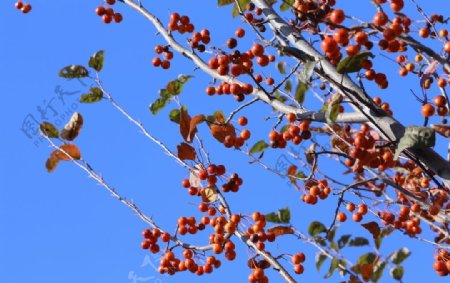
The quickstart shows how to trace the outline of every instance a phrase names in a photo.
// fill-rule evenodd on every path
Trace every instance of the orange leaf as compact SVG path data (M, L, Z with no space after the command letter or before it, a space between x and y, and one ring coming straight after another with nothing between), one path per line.
M49 173L53 171L57 166L60 160L55 156L57 155L52 153L48 159L47 160L45 165L47 170Z
M66 124L62 130L60 135L63 139L71 141L75 139L78 135L80 131L83 124L83 119L80 113L76 112L72 114L72 116L68 123Z
M361 266L361 273L363 280L368 281L369 281L373 273L373 265L371 264L365 264Z
M213 202L217 199L217 194L218 190L216 185L215 185L202 189L201 194L203 203L204 202L210 203Z
M77 146L71 143L72 144L65 144L61 146L60 145L60 150L54 150L56 151L52 152L51 157L53 156L59 160L72 160L63 152L65 152L70 155L73 159L78 160L81 158L81 154Z
M191 142L187 139L189 139L190 127L191 122L191 118L188 113L186 109L182 107L180 110L180 132L182 136L186 141Z
M205 115L204 117L203 113L192 118L190 122L190 125L188 137L188 142L192 142L192 141L194 137L197 132L197 125L205 121Z
M450 126L446 125L431 125L434 130L439 134L445 137L450 137Z
M181 160L195 160L196 156L196 153L194 148L188 144L184 142L177 146L178 156Z
M268 232L274 233L276 237L287 234L293 234L294 232L294 231L291 227L281 226L275 226L270 228L269 227Z
M231 136L236 137L236 134L234 126L231 124L223 125L219 125L211 124L211 133L216 139L222 143L224 142L226 136L230 135Z

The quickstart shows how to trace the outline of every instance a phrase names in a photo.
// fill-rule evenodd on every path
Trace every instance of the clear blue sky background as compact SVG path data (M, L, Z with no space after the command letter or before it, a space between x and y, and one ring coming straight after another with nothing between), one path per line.
M125 16L121 24L104 25L94 11L96 3L89 1L67 1L33 1L33 11L26 16L13 8L13 1L1 1L0 6L0 63L1 126L0 167L0 282L20 283L25 282L48 283L103 282L118 283L133 282L133 274L146 282L245 282L249 271L244 262L253 254L238 244L238 259L232 265L223 258L223 266L211 275L199 277L186 273L171 277L159 275L151 265L158 265L157 259L140 249L141 232L147 226L79 169L67 163L61 164L53 174L47 174L43 164L51 151L46 143L38 140L37 135L28 136L20 129L28 114L41 121L37 107L53 106L47 113L50 121L62 125L68 120L61 116L75 108L85 116L85 124L77 143L85 159L122 195L134 200L149 215L169 231L173 231L179 215L197 215L197 199L189 198L179 184L188 174L106 102L90 105L78 104L78 96L88 88L77 81L69 82L56 76L60 68L70 64L86 64L90 55L101 49L106 50L106 62L102 77L106 87L121 105L173 150L181 140L176 125L168 121L167 114L174 104L155 117L148 112L148 104L157 98L157 90L181 73L195 75L180 97L192 114L210 113L221 108L227 113L239 104L224 97L205 97L204 88L210 79L194 69L193 65L177 54L170 72L151 67L154 45L165 43L155 33L155 29L139 15L120 4L114 7ZM230 171L237 172L244 178L245 184L239 194L230 195L229 200L234 210L248 214L255 210L267 213L289 205L294 215L291 221L305 232L309 221L318 219L330 224L337 199L329 199L314 207L304 205L299 199L300 195L284 179L268 174L256 165L249 166L245 156L232 150L224 151L221 145L209 138L207 126L201 125L200 130L215 162L226 164ZM143 1L146 6L166 23L171 12L188 13L197 28L211 28L213 42L220 47L242 22L230 18L230 7L219 9L214 1ZM411 241L397 232L385 242L382 251L386 254L406 244L414 253L405 263L405 282L447 282L449 278L437 278L431 268L433 260L432 247L421 242ZM410 80L395 86L397 66L385 59L381 68L394 76L388 91L371 90L389 101L398 117L407 125L421 123L409 109L419 112L419 105L410 94L409 87L417 89L417 81ZM307 255L306 272L297 279L304 282L320 281L328 264L318 274L314 267L315 248L287 237L271 247L272 252L291 252L304 251ZM256 105L244 111L251 118L250 127L255 128L253 142L265 137L273 122L264 122L264 117L270 115L270 106ZM362 1L340 1L339 5L360 18L369 18L374 9ZM427 12L436 11L448 16L450 8L444 1L422 1ZM357 235L371 237L357 225L345 223L339 233L356 231ZM281 153L276 151L265 156L267 164L274 166ZM59 100L55 91L58 87L64 91L78 93ZM350 249L346 253L352 258L364 249ZM272 65L264 71L267 75L278 73ZM282 282L274 272L268 272L274 282ZM193 238L194 242L203 243L207 237L204 233L203 239ZM242 44L250 45L254 38L250 36ZM330 167L338 177L343 170ZM382 282L392 282L387 274ZM339 281L338 275L329 282Z

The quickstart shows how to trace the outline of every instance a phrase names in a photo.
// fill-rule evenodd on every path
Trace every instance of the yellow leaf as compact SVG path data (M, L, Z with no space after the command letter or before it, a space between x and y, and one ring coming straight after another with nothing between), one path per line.
M218 190L216 185L215 185L202 189L201 194L203 203L204 202L210 203L213 202L217 199L217 192Z

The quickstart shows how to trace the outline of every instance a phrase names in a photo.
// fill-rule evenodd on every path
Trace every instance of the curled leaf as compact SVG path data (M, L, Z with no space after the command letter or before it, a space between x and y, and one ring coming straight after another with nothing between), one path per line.
M69 121L64 127L61 132L60 137L63 139L71 141L75 139L78 135L80 131L83 124L83 118L81 114L77 112L74 112Z
M195 116L191 119L189 129L188 138L188 142L192 142L192 141L194 137L197 132L197 125L205 121L205 116L202 114Z
M180 111L180 132L182 136L186 141L190 142L189 139L190 126L191 122L191 118L187 111L187 109L183 108L181 108Z
M215 185L202 189L201 194L203 203L204 202L211 203L215 201L217 198L218 190L216 185Z

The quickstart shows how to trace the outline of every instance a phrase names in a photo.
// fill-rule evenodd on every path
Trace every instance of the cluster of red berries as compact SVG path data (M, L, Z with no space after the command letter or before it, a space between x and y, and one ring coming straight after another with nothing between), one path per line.
M287 146L287 142L291 141L295 145L299 145L303 140L307 140L311 138L311 132L309 129L310 121L304 120L296 124L296 115L293 113L289 113L286 117L290 124L283 128L281 133L273 129L269 134L270 146L273 148L284 148Z
M203 52L207 49L206 48L205 44L207 44L211 42L210 34L209 30L205 29L204 29L199 32L197 32L193 33L189 42L191 47L198 50L199 52Z
M362 221L364 215L368 213L368 208L366 204L359 204L357 208L354 203L348 203L346 206L347 211L353 213L352 216L353 221L358 222ZM343 212L339 212L336 217L336 220L340 222L344 222L348 219L347 218L346 214Z
M143 235L144 239L141 243L142 250L143 249L147 249L151 252L155 254L159 252L160 251L160 247L157 242L158 242L158 239L165 243L169 242L171 238L170 234L166 232L162 233L160 230L155 228L155 229L151 230L149 229L145 229L142 233L142 237Z
M435 107L437 107L437 114L440 116L447 116L448 114L447 102L445 96L441 95L437 95L439 96L434 97L433 101L434 107L432 104L428 103L424 104L421 109L421 112L424 117L430 117L434 115L435 115Z
M27 3L25 3L19 0L15 4L16 9L21 10L23 14L29 13L32 9L32 8L31 4Z
M160 263L158 270L161 274L167 274L172 275L178 272L189 271L196 274L196 275L200 276L206 273L212 273L214 268L218 269L221 265L220 260L217 260L214 256L210 256L206 258L205 262L201 265L196 262L194 258L194 252L190 249L185 249L182 254L182 258L176 258L174 252L169 250L165 252L164 256L161 258Z
M257 28L261 32L265 32L267 28L263 25L264 19L263 17L254 17L257 16L261 16L263 12L261 8L256 8L254 4L253 3L249 3L246 7L246 13L244 13L244 16L246 20Z
M174 55L172 51L169 50L169 46L165 46L157 45L154 50L157 54L161 54L164 53L164 59L162 59L159 57L155 57L152 61L152 65L155 67L160 67L163 69L169 69L171 64L170 65L170 60L172 60Z
M438 253L435 254L435 261L433 265L433 269L435 270L437 274L441 276L445 276L450 275L450 255L448 251L444 249L439 249Z
M305 189L307 190L307 193L303 194L301 198L303 202L307 203L308 204L315 205L318 201L320 199L324 200L328 197L331 192L331 188L328 185L328 183L326 179L322 179L324 180L315 181L317 180L312 180L308 181L305 185Z
M187 33L191 33L193 32L195 28L193 24L191 22L190 24L190 19L188 16L184 15L185 16L180 16L180 14L176 13L172 13L170 16L170 20L168 25L168 29L171 31L177 31L181 34Z
M115 12L113 8L111 7L98 6L95 11L97 15L102 17L102 21L106 24L108 24L112 22L113 21L117 23L120 23L123 19L123 17L121 13ZM117 0L105 0L105 3L109 5L114 5L116 1Z

